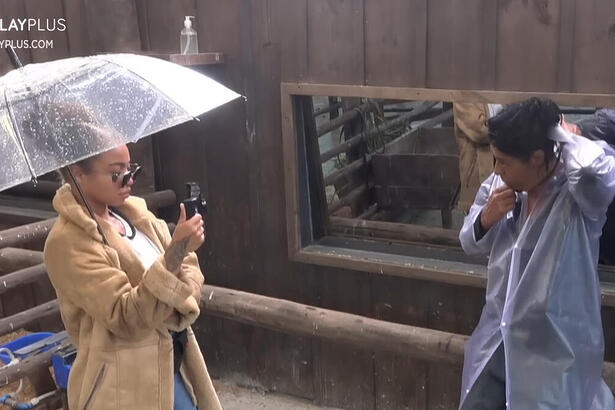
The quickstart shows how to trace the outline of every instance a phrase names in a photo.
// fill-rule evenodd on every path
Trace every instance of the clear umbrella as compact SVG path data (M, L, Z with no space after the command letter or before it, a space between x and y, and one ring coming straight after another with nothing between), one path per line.
M0 78L0 190L22 183L54 170L190 120L240 96L236 93L204 75L184 67L155 58L130 54L113 54L63 59L45 63L22 66L13 49L8 47L9 56L17 68ZM81 198L93 219L98 223L78 183L67 168ZM108 243L102 229L98 226L104 242Z
M0 77L0 191L80 160L190 120L240 96L208 77L195 71L157 58L128 54L108 54L88 57L71 58L23 66Z

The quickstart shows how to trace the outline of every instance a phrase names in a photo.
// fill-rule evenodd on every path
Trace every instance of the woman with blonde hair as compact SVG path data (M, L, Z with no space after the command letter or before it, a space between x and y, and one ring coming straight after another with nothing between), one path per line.
M182 204L176 229L171 236L165 222L155 217L147 208L144 200L130 195L134 179L140 168L130 162L129 148L124 145L69 166L72 176L64 169L62 173L67 182L58 190L52 203L59 216L47 239L44 255L49 276L58 296L62 318L71 340L77 348L77 355L70 373L68 387L68 400L70 409L221 409L198 345L190 326L197 319L203 278L195 252L204 241L205 233L202 217L198 214L188 220ZM95 219L91 216L77 191L76 182L89 204Z

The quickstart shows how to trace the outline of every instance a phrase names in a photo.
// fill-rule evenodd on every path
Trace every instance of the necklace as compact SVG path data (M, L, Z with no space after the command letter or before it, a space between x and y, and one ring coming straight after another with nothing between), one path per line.
M124 227L126 234L119 232L120 236L126 237L128 239L133 240L136 235L136 231L135 226L131 224L129 220L116 209L110 207L109 215L121 222ZM130 234L127 233L130 231Z

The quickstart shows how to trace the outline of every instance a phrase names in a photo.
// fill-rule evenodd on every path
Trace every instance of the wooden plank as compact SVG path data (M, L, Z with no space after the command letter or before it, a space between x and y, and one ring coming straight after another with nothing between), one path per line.
M404 86L425 86L425 71L426 63L425 46L427 42L427 0L388 0L385 7L380 0L365 0L365 58L366 84L373 85Z
M251 137L250 164L251 172L250 189L251 218L255 227L253 240L258 261L254 269L260 272L259 280L252 286L266 294L273 294L283 297L301 297L307 290L308 276L279 274L291 271L291 265L285 253L287 247L285 237L283 164L279 160L283 148L280 135L281 111L272 108L280 105L280 82L283 75L290 75L290 70L285 73L284 65L288 58L298 58L291 68L296 74L305 73L306 65L301 62L301 47L285 56L281 48L301 39L304 35L306 16L302 15L304 24L294 28L295 33L284 33L289 39L281 40L278 36L275 20L283 16L278 14L285 10L289 11L289 18L298 17L296 12L288 10L291 4L300 10L306 5L301 1L290 3L286 6L271 1L250 0L249 43L249 53L244 53L244 65L250 64L255 68L248 73L253 86L248 97L248 128L255 134ZM261 363L253 362L251 373L267 386L272 386L293 395L313 399L314 394L312 350L312 341L307 338L290 337L272 332L255 331L251 339L253 356L260 356ZM318 149L312 108L310 99L305 99L310 103L303 105L303 116L311 126L306 128L313 143L311 149ZM313 177L319 178L320 164L316 163L311 173ZM282 10L276 10L279 4ZM269 232L265 237L262 232ZM304 41L303 49L306 58Z
M36 19L43 31L39 31L37 26L28 31L29 41L36 42L37 46L32 48L31 51L33 62L43 62L67 57L70 55L68 41L67 28L69 23L66 19L62 0L24 0L25 11L29 18ZM50 45L45 42L52 41Z
M312 229L312 237L316 240L324 235L324 227L327 219L326 196L322 166L319 160L319 145L318 140L320 130L316 129L313 112L313 101L311 97L300 97L300 100L296 102L300 104L303 117L305 137L306 154L308 159L307 169L309 181ZM265 180L261 184L268 184ZM278 192L278 196L284 193Z
M307 37L308 30L307 23L308 19L307 6L308 0L295 0L291 2L287 0L270 0L269 2L271 41L277 43L280 51L281 77L282 81L300 81L306 79L308 66Z
M333 232L342 233L346 235L367 237L376 239L395 240L416 243L438 245L454 247L460 247L458 231L450 229L446 229L398 223L352 219L350 218L330 217L330 228Z
M497 81L495 89L501 90L554 91L558 90L558 55L560 32L560 7L561 1L507 1L498 2L497 61Z
M308 24L308 78L313 82L349 84L364 84L364 51L363 34L364 21L362 0L312 0L307 2Z
M482 288L486 287L486 266L478 264L399 255L366 250L359 250L346 247L325 245L311 245L304 248L291 258L295 261L311 264L340 268L346 270L360 271L382 275L389 275L429 281L444 284L450 284L471 287ZM601 282L602 306L615 306L615 284Z
M218 0L196 0L196 21L194 25L199 35L199 52L219 52L224 53L226 62L218 80L223 82L228 87L245 96L243 66L241 65L242 51L242 46L240 18L240 11L244 4L243 0L226 0L222 3ZM179 42L179 30L177 36ZM231 27L236 28L230 31Z
M428 402L426 384L426 377L428 366L423 362L419 360L407 357L403 355L386 352L376 351L374 356L375 364L376 383L375 388L376 409L387 410L417 410L432 409L426 405Z
M574 57L575 53L574 46L576 18L576 0L561 0L561 11L558 58L558 86L557 90L561 92L570 92L574 91L573 86L573 68L575 65Z
M295 118L295 108L293 98L287 93L281 90L282 122L282 133L284 177L287 229L288 255L293 255L300 250L301 246L298 193L297 187L298 185L297 165L298 161L297 148L297 132Z
M312 81L363 84L365 80L364 27L365 17L363 0L318 0L307 2L307 30L308 78ZM373 364L370 351L356 349L343 349L339 347L320 343L313 343L314 391L316 402L324 405L357 408L374 408L373 388ZM317 277L314 286L316 297L320 297L319 303L325 306L339 306L349 310L369 312L369 283L366 277L353 278L351 285L357 292L349 291L347 279L332 277L318 268ZM358 294L360 289L363 296L359 299L349 296ZM333 93L326 96L337 96Z
M250 376L260 384L269 390L307 399L312 401L313 395L312 339L300 336L284 334L261 328L251 328L251 336L249 349L251 371Z
M146 51L150 51L151 47L149 35L148 6L149 0L135 0L135 4L137 15L139 32L140 36L141 45L141 49Z
M428 1L427 21L428 30L427 69L427 87L438 88L495 89L496 33L496 12L497 2L490 0L467 0L463 1Z
M615 56L612 51L615 38L615 4L598 0L583 0L578 2L575 12L576 18L574 27L573 64L573 90L578 92L615 93ZM588 106L615 106L611 103L610 105L604 104L588 104Z
M282 83L283 92L293 95L310 95L323 96L336 95L342 97L360 97L378 99L409 100L440 101L453 101L508 104L528 99L534 97L551 99L559 105L588 107L597 106L615 106L615 93L608 94L590 93L529 92L521 91L466 90L455 89L434 89L378 86L378 87L355 85L305 83Z
M198 138L198 145L184 144L179 151L174 147L158 149L157 174L165 177L157 183L180 186L185 182L184 175L202 182L202 192L207 196L209 207L206 224L209 238L224 237L228 240L208 240L198 254L203 268L207 267L207 283L239 287L250 287L256 280L254 248L249 201L244 200L250 193L249 176L249 156L250 147L246 124L246 103L241 100L236 100L203 117L199 128L191 138ZM246 78L244 73L241 11L245 3L239 0L197 0L195 26L199 34L199 48L201 52L220 52L225 54L225 66L202 66L197 68L227 86L245 95ZM215 320L210 328L207 321L195 329L195 334L211 354L207 356L212 374L233 376L239 374L250 376L250 346L253 329L226 321ZM166 176L160 169L168 159L176 163L183 154L199 159L197 163L182 163L180 169ZM208 196L211 191L217 195ZM224 169L224 177L219 173Z
M172 2L161 0L148 0L146 7L147 35L149 50L159 52L180 53L180 33L184 26L183 23L185 16L196 16L197 7L196 0L176 0ZM201 34L199 31L200 26L193 23L193 27L197 32L197 36L200 44Z
M424 296L419 305L428 313L426 318L425 327L448 331L458 334L470 335L476 325L484 304L484 292L478 289L468 289L462 295L457 287L448 285L440 285L432 283L420 286ZM427 380L426 390L428 394L429 408L440 409L458 408L459 398L461 387L462 365L448 366L437 363L428 363Z
M279 44L272 40L271 14L272 7L269 1L251 0L243 3L240 15L243 48L242 53L242 66L253 68L245 71L246 81L246 125L250 147L248 152L249 190L243 196L248 198L252 233L253 252L259 257L253 260L252 270L259 273L257 282L244 277L242 289L250 289L267 294L285 295L293 286L294 279L278 273L290 270L288 260L280 256L285 254L283 215L283 199L284 195L280 163L276 161L281 150L279 135L280 112L270 108L279 105L279 87L281 72ZM311 340L294 337L254 328L249 341L251 355L249 375L267 388L282 391L300 397L313 398L311 355ZM315 132L311 107L305 107L309 112L309 118L312 124L311 132Z
M86 16L86 12L83 0L63 0L64 14L67 24L67 28L66 32L68 39L69 56L85 56L90 54L90 50L89 39Z
M374 185L378 206L385 209L447 209L452 208L455 190L444 188L433 188L411 187L395 185L381 186L383 185Z
M298 262L314 264L351 270L362 271L382 275L390 275L425 280L431 280L440 283L446 283L474 287L485 287L486 281L485 275L486 271L485 267L475 265L452 263L441 261L435 262L418 258L411 258L373 252L357 251L346 248L315 245L311 245L304 248L291 258Z
M396 354L389 352L376 351L375 355L376 391L377 409L405 409L420 410L428 408L427 374L428 364L420 359L401 354ZM425 290L426 286L423 282L391 277L381 277L372 282L373 305L373 315L375 319L395 323L417 326L424 326L430 313L425 306L426 294Z
M107 52L133 52L141 50L141 40L139 30L136 6L134 0L116 0L112 2L107 2L96 0L83 0L86 13L86 17L85 21L87 25L89 46L92 53Z
M28 17L24 7L24 3L23 0L3 0L0 4L0 15L15 19L23 19ZM24 40L28 40L28 32L24 30L12 30L0 32L0 40L10 40L13 42L13 46L16 47ZM0 74L6 73L14 68L9 59L4 48L0 50ZM32 60L31 49L27 48L16 48L16 51L23 65L29 64Z
M455 140L453 129L448 127L440 128L427 128L421 127L416 134L407 134L387 144L385 153L417 153L428 154L451 155L458 155L458 147Z
M459 182L459 170L458 166L459 160L456 155L414 154L400 154L375 154L372 158L372 167L375 177L376 184L383 186L393 186L432 189L444 188L450 190L452 195Z
M356 409L374 409L374 399L373 347L354 345L344 346L332 341L314 341L313 346L314 376L314 386L316 403L326 406ZM370 282L368 278L349 271L338 271L334 273L331 269L318 268L319 280L313 290L317 295L319 307L345 312L351 312L361 315L369 316L371 309L371 297ZM323 329L321 323L315 322L312 326L314 335L320 333Z

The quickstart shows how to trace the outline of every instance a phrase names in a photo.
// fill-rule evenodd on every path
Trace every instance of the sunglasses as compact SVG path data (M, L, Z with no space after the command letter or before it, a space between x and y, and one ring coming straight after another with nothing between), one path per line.
M117 183L118 180L121 180L121 187L125 187L131 179L135 181L137 176L139 175L142 170L142 168L139 164L135 163L130 163L127 171L123 172L115 172L111 173L111 178L113 183Z

